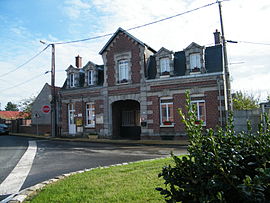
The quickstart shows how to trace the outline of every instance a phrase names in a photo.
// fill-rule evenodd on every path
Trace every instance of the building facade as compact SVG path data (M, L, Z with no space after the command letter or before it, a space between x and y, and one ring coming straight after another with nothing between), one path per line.
M76 67L70 65L67 70L67 79L60 91L62 104L61 109L61 120L62 135L75 135L79 136L91 134L96 134L101 138L122 139L148 139L179 138L186 133L177 110L181 108L185 110L185 91L190 91L192 103L197 106L197 114L198 120L202 120L205 128L212 128L223 124L225 112L223 61L222 45L219 40L215 40L215 45L210 47L201 46L193 42L184 50L176 52L170 51L163 47L158 51L156 51L121 28L119 28L105 45L99 53L103 59L104 65L99 65L89 62L82 68L81 58L76 56Z
M31 113L32 113L31 119L32 127L32 132L36 132L34 133L39 134L51 133L51 116L52 118L51 110L52 88L47 82L33 102ZM60 110L61 108L59 101L57 99L57 109ZM61 88L57 87L55 88L56 92L56 95L58 95L59 89ZM60 118L59 117L60 113L58 111L57 114L57 119L59 123Z

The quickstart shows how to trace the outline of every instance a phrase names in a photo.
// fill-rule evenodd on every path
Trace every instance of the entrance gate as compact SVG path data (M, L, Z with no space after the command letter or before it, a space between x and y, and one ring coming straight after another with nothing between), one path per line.
M113 138L126 139L140 139L141 130L140 123L140 103L134 100L120 100L122 101L117 101L112 104L112 113L113 133Z

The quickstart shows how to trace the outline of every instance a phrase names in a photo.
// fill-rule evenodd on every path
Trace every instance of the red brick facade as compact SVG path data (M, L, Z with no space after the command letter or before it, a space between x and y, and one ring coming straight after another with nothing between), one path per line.
M188 69L180 76L176 69L176 63L171 56L172 52L166 51L163 47L160 52L156 52L145 44L135 38L124 30L119 29L100 52L104 61L104 82L98 85L92 86L85 84L74 88L70 87L68 81L66 87L61 89L62 101L62 134L70 134L68 104L74 104L74 117L76 125L75 134L83 136L91 134L97 134L103 138L114 138L159 139L168 138L181 139L181 136L185 134L185 129L177 109L181 108L185 114L186 112L185 106L186 102L185 91L190 91L192 101L202 102L205 108L206 114L205 123L207 128L215 128L223 120L224 110L224 91L222 72L219 71L208 73L204 70L200 73L195 75L190 73ZM173 108L173 123L167 126L161 120L161 100L171 100ZM118 61L123 56L128 58L129 70L128 81L124 84L119 82L118 68ZM169 56L171 67L170 73L165 77L160 76L160 67L159 60L167 55ZM152 63L156 65L156 73L150 71L151 56L155 56L156 63ZM204 49L193 43L189 47L188 53L192 53L192 50ZM94 105L94 112L88 111L88 115L86 115L86 105L89 103ZM68 76L76 70L78 75L81 69L71 68L67 70ZM95 121L93 125L87 126L86 120L88 116ZM128 133L135 133L135 136L129 136ZM175 57L179 57L181 53L176 53ZM76 77L80 80L80 74ZM80 120L82 120L82 126L80 126Z
M141 68L140 63L141 60L140 55L140 49L138 43L137 43L132 39L123 33L120 33L115 39L112 43L107 53L107 66L108 66L106 74L108 75L108 79L107 80L108 86L114 86L117 82L117 78L113 77L115 76L115 71L114 66L116 65L115 62L114 57L115 53L119 53L130 52L132 53L131 58L131 78L132 84L135 84L140 82L140 72Z

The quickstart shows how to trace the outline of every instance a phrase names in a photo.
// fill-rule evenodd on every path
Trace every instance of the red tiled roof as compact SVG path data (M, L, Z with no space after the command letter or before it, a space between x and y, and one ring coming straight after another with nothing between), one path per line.
M11 120L19 118L23 118L27 117L27 114L22 112L16 111L0 111L0 118L2 119Z

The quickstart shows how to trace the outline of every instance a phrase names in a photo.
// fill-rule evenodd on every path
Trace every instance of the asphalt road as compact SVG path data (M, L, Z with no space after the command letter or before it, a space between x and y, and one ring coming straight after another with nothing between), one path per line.
M34 185L38 183L52 178L59 175L88 168L92 168L100 166L106 166L114 164L150 159L167 156L168 156L172 150L175 154L181 154L186 153L185 148L174 148L159 146L127 145L100 143L76 142L61 141L41 140L30 138L11 136L0 136L0 185L7 177L15 167L27 150L29 141L34 141L37 147L34 159L30 167L31 169L23 183L21 190ZM0 195L0 201L9 195Z

